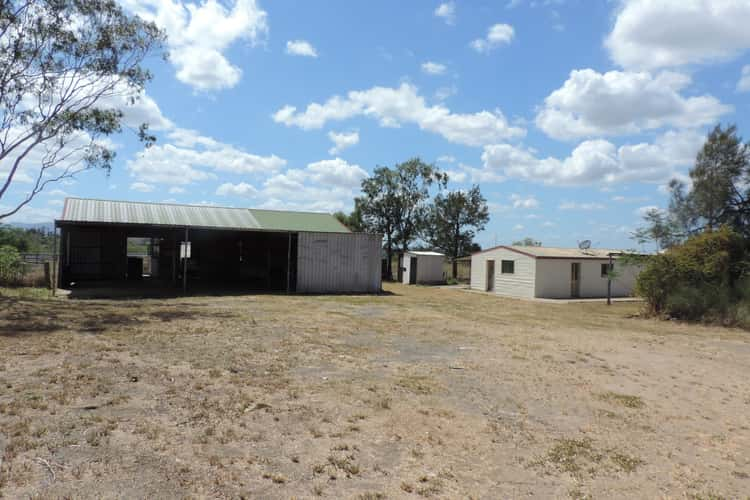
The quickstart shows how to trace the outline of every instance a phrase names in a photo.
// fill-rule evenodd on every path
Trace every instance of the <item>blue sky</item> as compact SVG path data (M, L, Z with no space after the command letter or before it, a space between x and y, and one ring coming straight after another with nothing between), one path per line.
M122 0L126 9L162 25L169 37L170 62L148 61L155 75L141 101L125 112L128 124L148 120L159 141L145 152L130 132L112 138L118 149L113 173L88 172L69 183L48 190L12 219L18 222L48 221L59 215L64 196L334 211L350 209L361 179L379 165L390 165L417 156L449 172L451 189L464 189L478 182L491 207L491 222L477 239L483 247L531 236L550 246L572 246L585 238L602 247L635 247L630 235L646 207L664 207L669 196L664 187L670 178L685 176L709 128L717 122L734 123L750 139L750 2L732 0L588 1L584 0L388 1L352 1L232 0L195 3L172 0ZM20 198L26 186L18 181L9 201Z

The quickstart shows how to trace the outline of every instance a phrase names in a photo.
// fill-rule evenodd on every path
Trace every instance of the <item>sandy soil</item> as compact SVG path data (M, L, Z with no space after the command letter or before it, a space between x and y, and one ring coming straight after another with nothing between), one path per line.
M380 296L282 296L266 295L133 300L76 300L0 299L0 497L271 498L521 498L743 498L750 490L750 334L742 331L635 318L639 304L549 304L509 300L460 290L388 285L389 294Z

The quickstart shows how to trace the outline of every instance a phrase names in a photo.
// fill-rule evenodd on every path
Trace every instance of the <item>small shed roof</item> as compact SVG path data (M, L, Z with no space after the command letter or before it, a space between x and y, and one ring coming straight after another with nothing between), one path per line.
M324 232L350 233L350 231L333 216L325 213L267 210L194 205L122 201L76 198L66 198L62 216L57 223L135 224L144 225L195 227L223 229Z
M479 254L498 249L504 249L516 252L533 258L550 259L607 259L611 253L614 255L625 253L623 250L611 249L588 249L548 247L502 245L478 252Z

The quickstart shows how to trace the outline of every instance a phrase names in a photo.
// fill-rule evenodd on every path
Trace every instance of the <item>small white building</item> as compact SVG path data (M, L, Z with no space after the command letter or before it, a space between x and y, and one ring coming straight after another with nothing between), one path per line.
M443 267L445 259L445 255L441 253L429 251L411 251L403 254L402 259L402 268L403 272L402 281L405 284L440 284L445 282Z
M544 247L498 246L472 255L471 270L471 288L510 297L567 299L572 298L601 298L607 296L608 269L609 255L613 255L613 265L616 277L612 282L612 297L632 296L636 278L641 269L638 265L619 265L617 256L622 251L605 249L577 249Z

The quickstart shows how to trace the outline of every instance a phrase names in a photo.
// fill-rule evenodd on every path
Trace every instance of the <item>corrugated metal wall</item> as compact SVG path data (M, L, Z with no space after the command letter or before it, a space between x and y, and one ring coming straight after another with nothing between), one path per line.
M303 293L355 292L360 293L375 293L381 291L381 253L382 239L381 235L365 234L348 234L300 232L298 239L297 282L296 291Z

